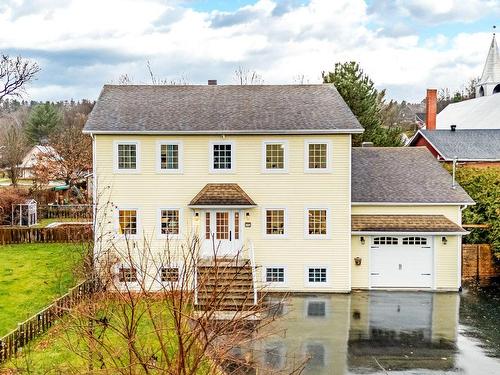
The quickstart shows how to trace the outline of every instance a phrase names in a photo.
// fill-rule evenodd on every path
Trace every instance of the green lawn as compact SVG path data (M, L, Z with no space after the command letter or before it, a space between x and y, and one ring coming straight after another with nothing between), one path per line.
M50 218L48 219L42 219L38 220L38 224L34 226L37 227L41 227L39 228L45 227L50 224L57 222L59 223L60 222L64 223L69 222L91 222L92 220L93 219L77 218Z
M55 244L24 244L0 246L0 338L16 327L17 323L24 320L52 302L57 297L65 293L67 289L76 283L76 277L74 272L83 259L83 245L77 244L53 243Z

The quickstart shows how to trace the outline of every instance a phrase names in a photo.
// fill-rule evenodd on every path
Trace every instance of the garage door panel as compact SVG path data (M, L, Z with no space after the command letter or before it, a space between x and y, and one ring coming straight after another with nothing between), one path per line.
M427 245L431 243L430 238L425 246L417 245L403 245L402 237L400 237L397 244L385 245L372 245L371 250L370 261L371 265L370 269L371 287L376 288L432 288L433 252L431 246Z

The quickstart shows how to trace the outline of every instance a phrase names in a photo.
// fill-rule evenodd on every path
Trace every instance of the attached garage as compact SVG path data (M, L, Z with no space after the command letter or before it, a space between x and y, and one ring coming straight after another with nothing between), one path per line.
M370 284L372 288L432 288L433 284L433 237L409 236L372 236L370 242Z

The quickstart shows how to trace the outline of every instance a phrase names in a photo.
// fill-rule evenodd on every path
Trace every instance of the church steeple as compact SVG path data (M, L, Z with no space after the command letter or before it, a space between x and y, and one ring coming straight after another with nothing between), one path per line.
M484 67L483 72L479 81L476 86L476 97L484 96L489 95L500 93L500 54L496 40L496 36L494 32L493 36L487 57ZM494 30L495 32L496 27L497 26L493 26Z

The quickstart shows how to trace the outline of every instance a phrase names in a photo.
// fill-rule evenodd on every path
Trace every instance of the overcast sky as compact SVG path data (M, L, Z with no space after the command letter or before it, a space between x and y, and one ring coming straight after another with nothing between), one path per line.
M500 0L287 0L44 0L0 0L0 53L16 54L35 59L43 69L37 80L28 89L28 98L36 100L96 99L103 84L117 82L120 75L127 74L137 83L149 83L147 60L158 78L204 85L208 79L217 79L220 84L235 84L234 71L238 66L258 72L265 83L297 83L303 75L308 83L321 83L321 71L332 69L335 62L357 60L380 88L387 88L389 98L411 101L421 101L427 87L446 87L456 89L470 78L480 75L492 35L492 26L500 20Z

